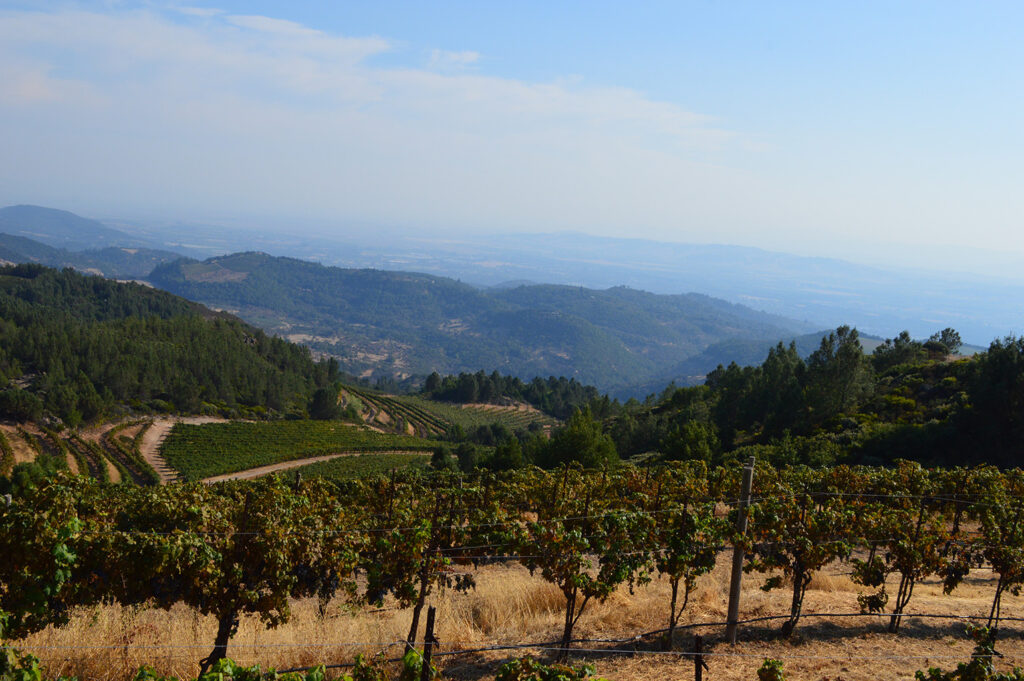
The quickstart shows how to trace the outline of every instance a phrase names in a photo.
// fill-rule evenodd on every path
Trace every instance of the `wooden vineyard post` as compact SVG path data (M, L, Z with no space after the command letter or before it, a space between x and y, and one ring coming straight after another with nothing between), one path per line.
M745 554L742 544L737 541L734 548L729 597L726 633L726 637L730 644L736 644L738 617L742 570ZM736 524L737 537L741 537L746 533L748 509L750 502L755 459L753 456L743 470L742 485Z
M420 681L431 681L433 675L431 665L432 650L436 642L434 635L435 607L429 605L427 616L424 640L424 649Z
M695 681L703 681L703 671L709 669L704 659L703 652L703 638L699 635L695 635L694 640L694 654L695 676Z

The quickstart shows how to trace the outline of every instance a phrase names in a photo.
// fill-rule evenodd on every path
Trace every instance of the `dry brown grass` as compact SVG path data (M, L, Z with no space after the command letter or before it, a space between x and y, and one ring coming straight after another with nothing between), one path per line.
M938 664L949 668L968 657L972 647L964 638L962 621L907 619L899 636L886 634L884 619L809 618L802 621L794 638L785 641L776 634L780 621L743 626L735 648L723 642L721 626L701 629L711 653L709 679L753 679L764 657L783 659L787 675L792 681L912 679L915 670ZM18 644L44 658L52 672L75 674L81 679L127 679L141 663L150 663L164 673L195 674L198 660L208 653L216 630L213 618L198 616L189 608L177 607L168 612L107 605L80 611L66 628L44 630ZM486 567L477 572L478 589L467 593L444 592L430 598L439 611L436 630L444 649L555 640L560 632L562 599L560 591L516 565ZM244 618L228 654L238 661L282 668L348 661L359 651L370 655L383 649L378 642L402 640L408 629L411 613L386 606L382 612L355 611L344 603L332 603L322 619L314 601L295 602L293 621L275 630L266 630L256 618ZM666 626L668 585L663 579L633 590L621 589L606 602L589 606L576 632L577 638L622 638ZM613 680L693 679L692 661L660 652L659 642L653 639L640 645L652 654L581 653L576 657L596 663L599 673ZM939 581L927 580L918 586L910 605L912 612L987 615L994 583L989 572L977 572L952 596L944 596ZM814 578L806 596L805 612L855 612L858 588L837 564ZM713 573L701 581L691 598L683 623L722 621L726 611L729 557L724 555ZM741 617L788 613L789 591L761 592L762 576L748 575L744 579ZM447 678L490 679L497 663L521 651L505 651L442 660ZM1006 623L998 646L1009 662L1024 664L1024 625ZM1005 597L1004 615L1024 617L1024 598ZM690 650L692 630L684 631L677 639L681 649ZM627 645L590 644L593 649L631 648ZM388 648L389 654L400 654L400 646Z

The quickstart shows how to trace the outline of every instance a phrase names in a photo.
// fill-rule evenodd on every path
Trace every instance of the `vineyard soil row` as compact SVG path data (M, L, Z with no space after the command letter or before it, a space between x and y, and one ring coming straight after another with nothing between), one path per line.
M557 424L558 420L543 413L523 405L509 406L476 404L468 405L458 405L431 401L415 396L405 396L400 399L415 405L467 430L479 426L485 426L497 422L507 426L513 430L528 429L533 422L542 427L550 427Z
M145 460L150 464L160 477L162 485L178 480L178 475L167 463L159 451L161 447L176 423L187 423L195 425L207 423L223 423L227 420L213 417L186 417L182 418L156 419L153 424L145 433L140 444L140 451Z
M382 474L413 468L425 469L429 466L430 458L427 452L382 452L378 453L364 453L354 456L336 458L329 461L311 464L300 468L298 472L305 476L321 476L329 479L344 480Z
M13 464L32 462L42 454L63 458L71 472L88 476L102 481L119 482L126 480L138 482L148 482L153 474L149 469L151 465L138 448L136 437L139 433L146 435L151 421L145 419L127 422L114 422L95 425L73 431L57 431L34 424L0 425L0 429L11 451ZM159 455L154 453L154 462L159 463Z

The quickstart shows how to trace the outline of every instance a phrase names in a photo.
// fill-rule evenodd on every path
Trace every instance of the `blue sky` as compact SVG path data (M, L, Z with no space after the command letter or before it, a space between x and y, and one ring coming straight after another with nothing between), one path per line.
M112 1L101 3L0 2L0 181L0 203L40 202L96 216L280 222L305 219L341 232L353 221L432 231L578 231L671 240L746 244L805 253L927 262L971 261L980 270L996 250L1005 258L1024 256L1021 236L1024 66L1024 7L1018 3L870 2L849 3L365 2L196 2L184 5Z

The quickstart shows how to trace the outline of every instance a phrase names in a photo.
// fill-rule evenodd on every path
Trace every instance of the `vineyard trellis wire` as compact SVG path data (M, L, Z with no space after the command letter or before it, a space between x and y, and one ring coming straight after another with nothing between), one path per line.
M228 643L229 647L246 648L304 648L389 647L404 646L409 642L404 639L388 640L285 643L247 643L240 641ZM32 645L34 650L126 650L203 649L210 647L204 644L122 644L97 645L85 644L63 645ZM666 633L667 627L648 631L625 638L573 638L572 643L622 643L639 642L646 638ZM942 619L966 621L984 620L986 616L958 615L946 613L920 613L912 612L903 614L905 618ZM822 612L818 613L804 613L803 618L858 618L865 617L886 618L887 614L857 612L844 613ZM702 621L677 626L681 630L724 627L728 622L724 620ZM788 615L767 615L739 620L738 624L751 624L788 619ZM486 651L496 647L511 646L532 647L557 645L559 641L499 644L480 648ZM1009 622L1024 622L1024 617L1002 616L999 620ZM446 652L450 655L467 654L477 650L463 649ZM422 647L424 640L411 642Z
M395 475L337 483L309 479L293 485L274 478L254 483L133 488L62 478L29 493L1 511L0 555L0 608L13 614L8 635L17 635L66 618L73 607L111 599L128 604L183 602L220 617L221 625L211 658L224 651L241 612L251 612L270 624L288 619L288 598L310 594L326 602L335 596L372 604L391 594L401 603L422 606L433 588L469 588L476 566L496 560L518 560L564 591L568 625L582 618L588 599L601 600L621 584L640 584L652 578L658 558L674 551L685 561L693 559L658 533L670 518L723 518L734 512L737 481L736 471L709 471L697 464L682 464L653 472L628 468L591 472L574 469L475 475ZM906 467L894 469L759 469L748 543L760 555L775 555L800 538L766 535L757 512L791 505L807 515L840 510L859 519L817 539L866 552L906 540L898 533L873 538L864 530L896 507L934 516L935 548L945 547L951 588L985 561L1004 592L1020 585L1019 550L996 552L1020 538L1022 473L982 468L954 473ZM699 544L714 554L740 540L719 527L700 537ZM969 475L985 482L989 495L952 495L949 483ZM148 571L136 584L102 578L102 574L132 574L142 563ZM237 580L239 570L244 578L262 580L258 592L248 596ZM557 649L563 652L578 642L567 625ZM834 613L834 617L891 617L891 613ZM897 488L909 476L927 487L914 491ZM971 531L952 521L957 508L971 521ZM988 624L1015 620L998 616L998 592ZM370 587L354 578L376 568ZM17 541L35 550L3 551ZM474 567L457 573L456 562ZM55 574L61 577L60 584L46 584ZM414 627L406 641L418 641Z

